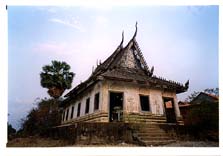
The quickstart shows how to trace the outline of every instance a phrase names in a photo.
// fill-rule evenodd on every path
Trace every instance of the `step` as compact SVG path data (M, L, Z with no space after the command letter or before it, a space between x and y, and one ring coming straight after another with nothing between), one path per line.
M138 117L137 120L165 120L166 122L166 119L165 118L161 118L147 117ZM130 118L128 119L136 119L134 118L128 117Z
M138 132L143 132L148 133L155 132L159 132L166 133L164 130L160 129L139 129Z
M145 125L138 128L143 129L160 129L157 125L151 126L147 125L149 126Z
M146 134L144 135L149 134L159 134L157 135L162 134L166 134L167 136L167 133L163 131L159 131L161 130L157 131L138 131L134 133L141 134Z
M95 141L90 143L92 145L103 145L104 143L105 142L97 141L99 142Z
M154 122L155 120L155 122L159 121L166 122L166 120L160 119L154 119L146 118L142 119L144 118L140 118L136 120L141 121L147 121L149 124L149 120L150 122Z
M178 125L184 125L184 121L178 121Z
M134 134L137 134L139 136L167 136L167 134L163 132L149 132L151 133L145 132L138 132Z
M157 137L161 138L164 137L170 137L166 135L165 134L161 135L154 135L156 134L152 135L139 135L141 134L137 135L139 139L140 138L144 138Z
M159 129L161 128L156 125L148 125L150 124L146 125L145 124L143 125L135 128L144 129Z
M157 125L153 123L149 122L151 123L148 123L141 125L141 129L142 128L152 127L159 128L159 125Z
M164 116L160 116L150 115L141 114L137 115L131 115L134 116L144 118L157 118L166 119L166 117Z
M142 140L166 140L173 139L171 137L167 136L140 136L142 137L138 137Z
M158 146L168 144L175 142L177 141L175 140L157 140L145 141L141 140L147 145L145 146Z
M171 143L176 142L175 138L171 136L168 135L168 133L159 127L159 124L154 124L150 123L150 124L139 125L135 127L135 134L142 143L143 144L147 146L158 146L167 144Z

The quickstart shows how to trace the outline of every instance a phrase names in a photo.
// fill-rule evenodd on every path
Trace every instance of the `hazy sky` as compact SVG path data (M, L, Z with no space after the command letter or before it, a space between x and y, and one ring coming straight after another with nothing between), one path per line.
M187 95L194 91L200 91L206 88L213 88L218 87L218 6L168 6L158 6L154 7L150 6L146 6L142 7L138 6L92 8L88 7L36 7L8 6L8 38L9 44L8 48L9 66L9 96L8 94L9 121L14 127L18 128L21 120L34 105L36 98L41 98L48 97L47 90L41 87L39 74L43 65L50 64L52 60L56 60L65 61L71 65L71 71L76 73L73 83L73 87L85 80L91 75L92 67L96 65L96 59L103 61L112 54L121 41L121 34L124 29L125 38L124 45L128 42L134 34L135 28L135 22L138 21L138 33L136 38L149 67L155 66L154 74L172 80L183 83L190 79L190 84L188 92L179 95L177 99L184 100Z

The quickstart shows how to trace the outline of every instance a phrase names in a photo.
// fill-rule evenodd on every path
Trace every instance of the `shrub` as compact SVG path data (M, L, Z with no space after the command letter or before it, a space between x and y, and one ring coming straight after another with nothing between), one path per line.
M191 131L188 133L192 133L193 136L199 137L202 139L207 139L212 138L210 139L216 138L214 139L218 138L219 120L219 106L218 102L204 102L199 105L192 105L187 116L186 115L185 121L187 128Z
M48 135L47 132L48 129L54 126L56 126L60 123L61 115L58 108L59 101L58 101L54 99L44 99L39 102L37 108L33 108L29 113L26 118L22 124L22 131L23 135L41 135L45 136Z
M16 129L13 128L11 124L8 123L7 125L8 129L7 127L8 132L7 130L8 134L8 138L9 140L13 138L14 137L16 133Z

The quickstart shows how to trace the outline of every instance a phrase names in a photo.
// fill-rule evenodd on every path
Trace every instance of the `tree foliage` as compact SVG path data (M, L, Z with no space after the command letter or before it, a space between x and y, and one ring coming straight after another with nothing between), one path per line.
M191 107L189 112L184 122L185 122L185 125L191 129L193 133L192 134L196 137L202 138L203 139L218 140L219 136L219 103L217 102L203 102L199 105L193 105L193 107Z
M212 102L204 99L199 105L192 105L188 108L188 112L185 117L184 121L185 125L185 126L189 127L188 132L192 134L192 135L201 139L205 139L218 140L219 134L219 130L218 132L219 126L219 104L216 100ZM202 91L203 92L209 94L211 94L217 96L219 95L219 89L217 88L208 88ZM187 102L191 102L195 97L197 97L200 92L194 92L186 98Z
M37 107L32 109L24 120L22 124L22 131L24 135L42 135L46 134L47 130L50 128L51 128L60 124L61 117L61 113L58 110L58 105L59 101L56 101L56 104L54 99L42 99L41 101L37 103Z
M8 132L7 130L8 134L8 139L14 138L13 137L16 133L16 129L13 128L11 124L7 123L7 128Z
M40 82L42 87L48 89L48 93L51 97L55 98L59 98L63 93L66 89L70 89L73 80L74 74L73 72L70 72L70 67L66 62L54 61L56 60L52 61L52 65L46 65L42 67L42 71L43 70L40 74L40 78L41 80Z
M204 90L205 93L212 94L216 96L219 96L219 88L208 88Z
M208 89L204 89L202 92L209 94L216 95L214 96L219 96L219 88L206 88ZM189 95L185 100L187 102L191 102L196 96L197 98L197 96L200 92L195 91Z
M191 124L191 125L195 125L201 128L209 129L212 128L218 128L219 115L218 110L218 102L203 102L199 105L192 106L189 113L187 117L187 122Z
M187 102L191 102L196 96L197 98L197 95L201 92L197 92L195 91L189 95L185 100Z

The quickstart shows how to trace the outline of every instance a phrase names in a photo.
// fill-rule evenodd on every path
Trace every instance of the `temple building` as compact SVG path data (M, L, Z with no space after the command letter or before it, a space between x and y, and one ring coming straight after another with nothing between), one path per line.
M61 124L64 125L79 122L116 122L141 123L139 122L148 123L178 123L181 121L181 117L176 94L182 93L188 90L189 82L188 80L184 85L174 81L169 80L153 75L154 67L149 68L136 40L137 30L137 23L136 25L136 30L132 38L125 47L123 46L124 34L122 34L122 40L120 44L110 57L108 57L104 62L99 64L88 79L78 85L65 95L65 99L61 104L63 111Z

